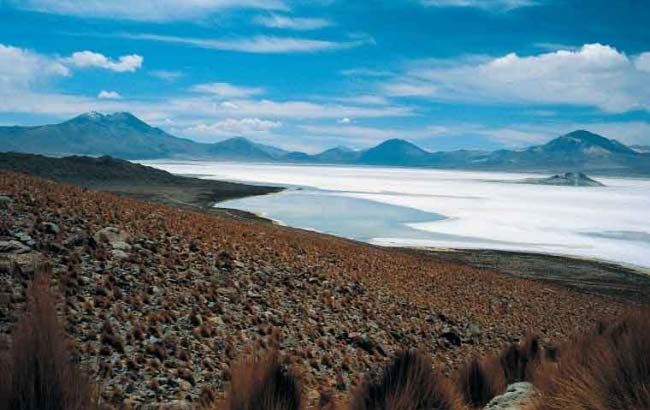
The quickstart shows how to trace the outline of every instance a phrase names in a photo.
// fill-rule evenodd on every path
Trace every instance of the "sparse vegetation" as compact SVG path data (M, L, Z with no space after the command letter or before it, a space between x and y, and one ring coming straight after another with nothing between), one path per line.
M385 368L382 374L376 377L367 377L363 384L353 394L351 401L351 410L452 410L457 409L458 398L444 377L436 374L432 369L430 358L415 350L411 350L399 354L390 365Z
M647 311L641 313L634 313L592 334L581 335L560 347L558 363L549 363L539 368L535 376L536 386L542 391L537 410L607 410L611 409L624 410L637 410L650 409L650 317Z
M304 408L304 403L301 384L295 374L281 364L276 353L268 353L264 356L245 359L234 367L226 409L231 410L299 410Z
M455 385L465 404L473 408L481 408L487 404L491 399L505 391L506 384L502 369L499 365L496 360L487 360L474 357L464 366L459 371L455 378Z
M507 350L502 362L497 354L514 336L535 328L543 339L557 342L593 327L600 318L610 321L628 308L624 303L568 291L531 281L507 278L493 272L453 264L397 250L379 248L269 224L247 223L209 214L151 204L0 171L0 191L10 199L0 211L1 233L25 242L26 252L1 254L0 298L7 302L0 326L12 339L25 336L12 320L23 316L25 289L34 276L35 260L51 260L51 278L62 294L58 304L62 324L75 345L75 362L102 381L102 402L118 408L174 402L206 405L223 399L225 392L260 390L247 382L230 366L246 347L277 350L295 383L298 374L302 406L341 407L352 401L366 407L382 403L382 390L398 391L407 410L419 404L408 399L413 392L439 393L461 398L476 408L505 387L505 380L538 380L537 366L553 368L568 352L562 343L555 350L533 337ZM364 375L376 373L400 350L419 347L420 355L403 354L379 376L363 380ZM612 344L626 341L627 327L607 325L600 332L611 335ZM456 372L469 357L482 357L458 378ZM59 235L54 235L41 228L47 223L57 224ZM118 242L105 234L108 226L124 237ZM408 383L399 382L400 373L406 375Z
M29 293L28 308L14 333L12 347L6 355L0 374L2 378L0 408L4 410L83 410L96 408L95 392L88 378L78 369L71 356L63 330L56 316L56 307L49 286L49 277L43 273L32 284Z

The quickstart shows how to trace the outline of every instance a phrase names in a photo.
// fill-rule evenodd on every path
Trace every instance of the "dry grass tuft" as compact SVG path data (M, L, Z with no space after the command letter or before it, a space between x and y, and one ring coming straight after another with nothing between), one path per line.
M268 353L261 358L257 357L244 361L234 367L226 408L230 410L299 410L303 408L302 387L298 379L292 372L282 365L276 353Z
M588 336L578 338L561 349L558 363L541 366L535 375L536 384L542 393L538 410L558 410L562 409L583 410L635 410L650 409L650 318L647 311L645 314L633 314L617 323Z
M399 354L391 364L384 369L383 374L375 380L367 378L354 394L351 400L351 410L451 410L457 408L458 399L454 391L444 378L437 376L434 372L428 357L417 351L413 350Z
M505 392L506 385L502 369L495 360L480 360L477 356L458 371L455 380L456 388L467 405L473 408L482 408L494 397Z
M513 344L506 347L502 352L498 360L503 372L506 385L518 382L525 381L532 382L535 369L539 366L542 360L542 350L538 336L528 335L519 345Z
M40 275L32 284L27 312L13 334L13 342L3 364L0 404L0 409L15 410L84 410L96 408L93 389L89 381L71 360L67 347L64 332L57 318L54 298L50 292L48 275Z

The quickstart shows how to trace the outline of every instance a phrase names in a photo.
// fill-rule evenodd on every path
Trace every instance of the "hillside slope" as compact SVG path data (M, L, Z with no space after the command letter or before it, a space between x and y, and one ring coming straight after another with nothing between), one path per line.
M106 156L97 158L80 156L53 158L39 155L15 153L0 153L0 170L17 172L94 189L130 195L145 200L183 206L210 209L214 203L228 199L278 192L282 188L241 184L177 176L162 170Z
M120 407L168 403L179 399L196 401L205 388L222 395L231 374L230 364L246 350L276 347L303 375L308 397L317 399L322 388L343 392L355 387L361 374L377 369L398 351L419 346L436 364L438 371L448 372L474 354L493 352L532 329L545 338L559 339L594 326L597 320L622 313L624 304L596 296L573 293L547 284L505 276L392 249L384 249L310 232L306 232L269 224L251 224L211 214L146 203L7 172L0 172L1 263L10 274L2 276L3 312L0 328L9 332L23 305L31 271L41 261L47 260L53 273L53 285L62 292L61 310L68 334L74 338L80 360L102 382L104 399Z

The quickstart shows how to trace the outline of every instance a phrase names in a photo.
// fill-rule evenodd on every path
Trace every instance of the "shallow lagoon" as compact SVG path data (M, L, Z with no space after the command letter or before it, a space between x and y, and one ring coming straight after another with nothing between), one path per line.
M594 178L604 183L606 187L561 187L510 183L532 176L528 174L470 172L399 168L231 163L215 162L156 162L146 163L178 174L197 175L207 178L286 186L290 189L279 194L223 202L217 205L253 212L292 226L315 230L382 245L481 248L541 252L596 258L646 267L650 264L650 179Z

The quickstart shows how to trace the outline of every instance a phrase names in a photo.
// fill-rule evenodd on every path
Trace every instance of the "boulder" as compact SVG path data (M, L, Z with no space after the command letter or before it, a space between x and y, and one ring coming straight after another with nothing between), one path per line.
M506 392L502 395L494 397L483 410L523 410L532 404L535 393L534 387L531 383L525 382L518 382L508 386Z
M131 249L131 245L126 241L129 239L129 235L125 232L115 227L106 227L96 232L94 236L95 241L98 243L105 241L105 242L109 243L114 250L127 251Z
M59 226L57 224L49 222L47 222L43 224L43 226L46 234L51 234L55 235L59 234L60 230Z
M112 252L113 258L118 259L126 259L128 258L128 254L122 250L120 249L114 249L110 252Z
M29 247L18 241L14 240L0 240L0 253L10 253L17 254L26 253L30 251Z
M6 195L0 195L0 208L8 208L13 202L12 198Z

